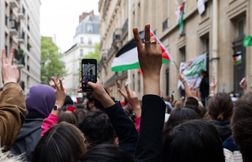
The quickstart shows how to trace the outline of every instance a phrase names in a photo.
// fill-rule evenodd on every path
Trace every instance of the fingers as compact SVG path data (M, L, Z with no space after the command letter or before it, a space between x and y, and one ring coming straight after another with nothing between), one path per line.
M128 85L125 85L125 87L127 94L128 98L132 98L131 97L130 91Z
M141 39L139 35L138 29L136 28L134 28L133 31L134 39L136 43L137 48L140 49L142 48L142 43Z
M126 92L120 89L118 91L127 101L128 97L127 94L125 93Z
M145 28L144 35L145 33L144 38L146 45L149 45L150 43L150 25L146 25Z
M15 48L12 48L10 54L10 56L8 62L11 64L13 64L13 61L15 52Z
M63 84L61 79L58 81L60 82L60 86L61 90L64 90Z
M56 89L58 92L59 88L57 82L58 81L54 78L52 79L53 81Z
M2 51L2 64L5 64L6 62L6 52L4 48Z
M96 83L90 82L89 81L87 85L91 87L93 89L95 89L96 85Z

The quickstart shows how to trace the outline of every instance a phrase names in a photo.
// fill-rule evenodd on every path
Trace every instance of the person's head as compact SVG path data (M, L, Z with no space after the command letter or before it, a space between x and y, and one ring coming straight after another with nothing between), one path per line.
M68 94L65 99L64 106L71 105L75 104L74 103L72 99Z
M29 91L29 92L26 97L26 105L28 112L29 117L33 117L31 116L45 118L49 115L51 111L54 106L56 99L55 93L55 89L47 85L39 84L38 85L32 86Z
M165 135L163 147L163 162L203 162L201 161L208 162L224 162L225 160L223 152L223 147L217 131L215 127L209 123L205 121L201 120L191 120L193 121L188 121L179 125L172 129L170 133Z
M100 102L96 99L91 97L89 97L88 100L87 105L87 109L90 111L99 111L100 109L104 109L104 108Z
M117 146L112 144L101 144L94 147L89 151L81 158L81 162L135 162L134 158L128 153Z
M111 122L109 118L106 113L100 112L89 112L83 121L79 126L79 128L85 135L85 136L90 144L91 147L102 143L108 143L113 144L116 136Z
M252 148L252 93L249 93L244 96L239 100L235 103L234 111L231 122L231 126L233 131L233 135L236 143L238 146L243 157L243 161L245 162L249 162L252 161L252 156L251 152Z
M210 119L214 120L223 121L230 120L231 117L233 112L233 103L229 95L230 94L224 93L218 93L214 95L214 96L209 99L208 104L208 114L210 118Z
M193 110L200 115L201 115L201 112L199 108L199 103L197 99L193 97L186 97L186 98L185 102L184 107L189 108Z
M174 127L184 122L195 119L199 119L200 117L201 116L194 111L194 110L187 108L176 108L172 110L169 118L165 125L165 133L167 133L171 131Z
M82 123L85 118L87 114L83 109L77 109L72 113L76 116L77 120L77 124L78 126Z
M208 72L205 70L201 70L200 74L202 78L203 77L208 77Z
M46 133L44 137L42 137L35 149L34 154L33 152L32 162L77 162L80 158L87 150L87 145L85 142L85 138L78 128L71 124L64 122L58 124L53 127Z
M64 121L65 122L75 125L77 125L77 119L75 115L70 111L64 111L66 112L62 111L61 111L58 117L59 121L59 123Z

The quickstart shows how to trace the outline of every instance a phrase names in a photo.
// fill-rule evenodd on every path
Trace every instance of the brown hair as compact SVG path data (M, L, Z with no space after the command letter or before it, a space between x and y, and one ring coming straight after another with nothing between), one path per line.
M209 99L208 106L208 113L213 120L220 120L218 121L230 120L231 117L233 112L233 104L231 99L229 95L230 94L224 93L217 93L217 94L213 96L213 97Z

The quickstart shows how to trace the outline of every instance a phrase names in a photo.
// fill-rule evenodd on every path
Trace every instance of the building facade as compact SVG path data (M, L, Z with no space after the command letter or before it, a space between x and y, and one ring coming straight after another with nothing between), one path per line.
M61 58L65 65L65 66L67 73L65 77L64 78L63 83L66 90L69 95L74 97L78 96L78 90L80 86L78 83L80 82L80 67L81 59L85 57L85 55L89 54L95 50L96 45L100 43L100 37L99 33L100 23L99 16L95 15L93 11L92 11L88 13L82 13L79 18L79 24L76 29L76 32L74 36L74 44L70 49L63 53Z
M41 3L40 0L1 0L0 3L0 49L16 48L15 61L21 69L21 75L20 82L21 86L24 90L26 94L32 85L40 82L40 7ZM2 84L1 80L0 84Z
M252 35L252 0L227 0L223 1L217 0L205 0L205 11L199 15L197 1L192 1L186 0L184 20L184 31L181 35L178 30L178 21L176 15L176 11L183 0L129 0L125 1L121 0L100 0L99 5L99 9L101 16L101 30L102 44L101 49L103 52L103 62L101 62L101 75L105 83L109 80L115 79L118 74L111 73L111 63L116 53L109 48L113 43L113 35L116 31L116 28L123 28L123 22L128 19L128 32L126 41L132 39L132 28L137 27L142 31L145 24L151 24L152 29L165 45L171 55L173 60L170 64L162 66L161 75L161 96L171 95L174 91L177 97L179 93L177 86L178 80L178 71L174 63L178 65L182 62L190 60L201 54L206 53L208 62L207 67L210 77L210 81L214 79L218 81L217 90L225 92L232 92L236 95L240 95L239 83L243 76L247 78L250 89L252 86L252 74L251 65L252 59L250 55L252 49L243 47L242 41L246 35ZM128 78L131 88L141 96L143 93L143 83L141 74L138 73L138 70L132 70L127 73L126 81ZM241 64L234 64L233 59L236 55L241 55ZM110 84L106 85L116 91L116 83L115 81ZM122 41L122 44L127 43Z

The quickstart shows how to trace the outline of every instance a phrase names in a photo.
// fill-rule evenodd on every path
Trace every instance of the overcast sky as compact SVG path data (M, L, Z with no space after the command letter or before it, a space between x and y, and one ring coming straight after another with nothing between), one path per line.
M77 27L78 23L78 19L79 15L83 12L88 12L92 10L94 10L97 15L98 13L98 0L41 0L42 5L41 6L41 20L40 24L41 30L41 35L44 36L49 36L53 37L56 42L58 46L61 50L61 53L65 51L73 45L73 38L75 31L76 26Z

